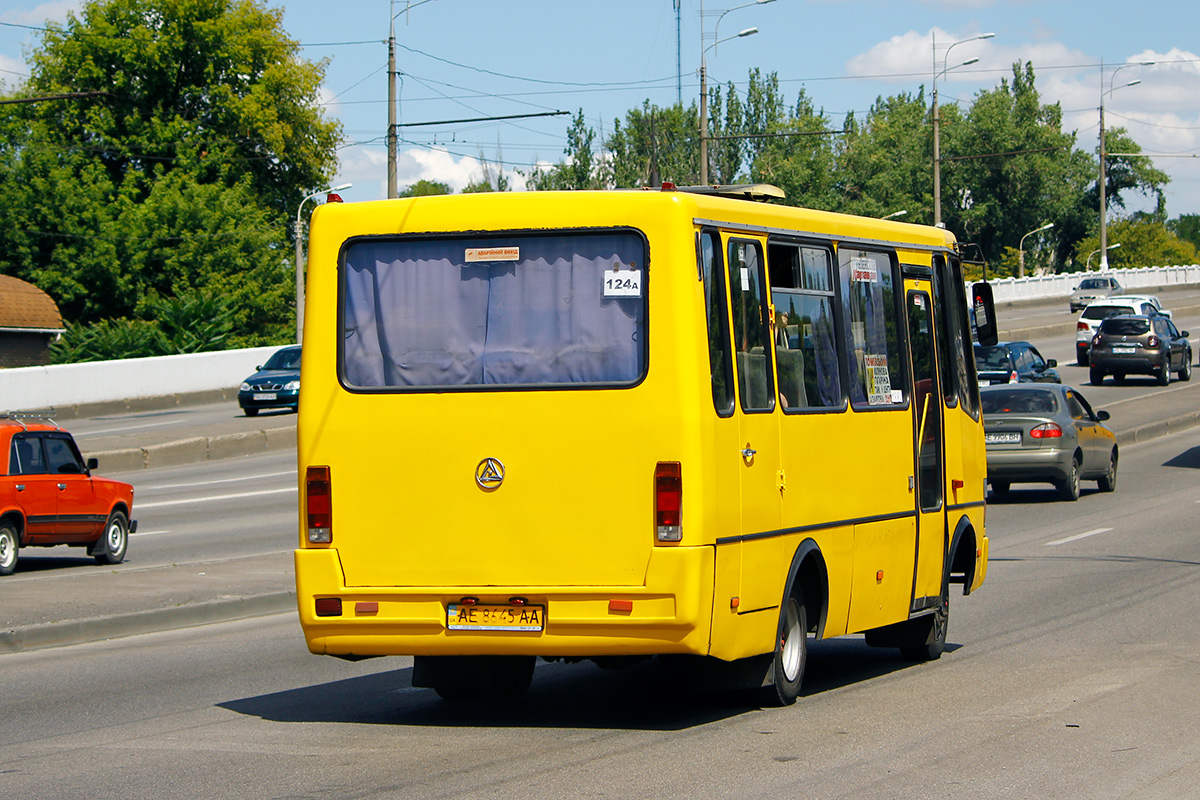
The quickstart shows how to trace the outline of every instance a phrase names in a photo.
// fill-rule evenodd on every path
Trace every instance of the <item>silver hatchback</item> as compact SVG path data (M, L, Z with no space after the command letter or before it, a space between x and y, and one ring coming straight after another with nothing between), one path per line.
M1074 501L1080 496L1080 480L1096 480L1101 491L1115 491L1118 460L1118 449L1115 435L1103 423L1110 417L1107 411L1094 411L1078 391L1068 386L1049 384L1011 384L980 388L984 421L988 480L994 497L1006 497L1013 482L1048 482L1054 485L1063 499Z

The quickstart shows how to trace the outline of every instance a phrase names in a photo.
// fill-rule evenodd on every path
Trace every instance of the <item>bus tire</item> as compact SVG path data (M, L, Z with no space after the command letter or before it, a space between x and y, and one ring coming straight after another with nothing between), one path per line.
M902 658L912 661L931 661L939 659L945 648L948 626L949 594L948 586L943 589L940 608L927 618L929 622L924 625L925 639L923 643L901 646L900 651Z
M790 592L781 607L769 683L760 689L760 701L763 706L781 707L793 704L799 695L807 659L807 615L803 599Z

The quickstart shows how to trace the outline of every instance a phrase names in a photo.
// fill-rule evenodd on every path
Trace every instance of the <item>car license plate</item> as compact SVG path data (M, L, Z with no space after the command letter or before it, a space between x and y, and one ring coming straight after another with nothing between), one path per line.
M979 388L987 387L991 385L991 381L982 379L978 381Z
M254 401L272 401L277 399L276 393L256 393L252 395Z
M1012 444L1021 442L1021 432L987 432L985 435L985 444L1002 444L1000 443Z
M454 630L525 632L538 632L544 630L545 606L524 606L475 604L471 606L452 602L447 609L447 629Z
M1113 346L1112 349L1113 354L1130 355L1135 353L1135 347L1131 346Z

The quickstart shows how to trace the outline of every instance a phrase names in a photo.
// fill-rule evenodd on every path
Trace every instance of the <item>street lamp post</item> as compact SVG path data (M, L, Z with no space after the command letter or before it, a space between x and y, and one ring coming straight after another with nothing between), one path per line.
M401 12L394 13L395 0L389 0L389 10L390 16L388 46L388 125L386 138L388 163L388 199L398 197L397 174L397 147L396 80L395 41L394 22L397 17L431 0L418 0L412 3L406 0L405 7Z
M951 67L947 66L950 50L957 45L973 41L989 39L995 37L994 33L990 32L954 42L947 47L942 72L936 72L936 38L933 43L933 68L935 72L933 80L932 97L933 139L933 162L934 226L940 226L942 222L941 216L940 135L940 113L938 103L937 81L938 77L953 69L978 62L979 58L973 58Z
M1021 278L1025 277L1024 256L1023 243L1027 237L1036 233L1047 230L1054 227L1054 223L1050 222L1027 233L1021 237L1019 244L1019 258L1018 273L1017 277Z
M881 218L881 219L885 220L897 218L905 215L908 213L907 210L900 210L887 215Z
M1103 253L1101 261L1101 266L1097 268L1101 270L1108 268L1107 267L1106 251L1112 250L1121 247L1121 243L1117 243L1107 247L1093 251L1089 254L1085 268L1085 271L1089 271L1091 258L1098 253Z
M707 144L708 137L707 92L707 80L706 57L707 51L714 48L722 42L752 35L758 32L758 27L748 28L726 39L719 39L719 24L724 15L732 11L751 6L770 3L775 0L757 0L724 10L719 13L712 37L713 43L705 46L707 37L704 31L704 19L703 0L701 0L700 12L701 20L700 110L700 184L705 186L708 182Z
M1117 89L1136 85L1141 83L1140 79L1118 86L1114 86L1116 74L1122 69L1132 66L1152 66L1156 62L1150 61L1123 64L1114 69L1109 82L1110 89L1104 92L1104 68L1102 60L1101 67L1101 92L1099 114L1099 194L1100 216L1100 248L1101 258L1099 269L1104 272L1108 267L1106 250L1111 249L1106 247L1106 152L1104 106L1105 97Z
M296 340L298 344L302 343L304 306L304 264L302 244L302 228L301 213L304 203L322 194L327 194L351 188L353 183L346 183L337 186L321 190L308 195L302 200L298 207L294 230L295 238L295 271L296 293Z

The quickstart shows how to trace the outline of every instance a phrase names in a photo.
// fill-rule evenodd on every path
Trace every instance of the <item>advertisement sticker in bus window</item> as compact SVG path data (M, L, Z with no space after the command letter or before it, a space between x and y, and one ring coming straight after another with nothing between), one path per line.
M500 247L472 248L465 248L465 263L520 261L520 248L516 246L502 246Z
M747 292L751 290L750 281L750 271L748 267L744 266L740 268L740 275L742 290L743 292Z
M868 258L855 258L851 260L852 280L856 282L862 282L875 283L879 281L878 269L874 259Z
M617 269L604 270L603 277L603 297L642 297L641 282L642 270L629 268L623 269L617 263Z
M871 388L868 398L869 405L886 405L892 402L892 392L887 357L886 355L864 354L864 368L868 376L867 383Z

